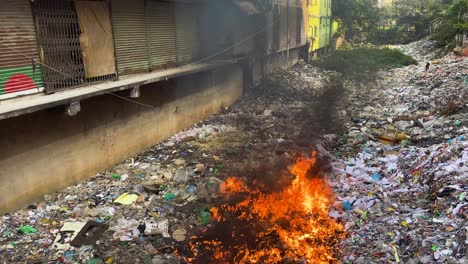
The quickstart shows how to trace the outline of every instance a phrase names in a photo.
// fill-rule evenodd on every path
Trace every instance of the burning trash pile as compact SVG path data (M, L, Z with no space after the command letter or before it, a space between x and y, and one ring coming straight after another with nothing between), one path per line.
M229 202L212 208L213 217L218 223L218 227L198 239L193 247L197 249L197 263L324 263L336 262L339 255L338 243L345 237L344 226L329 216L329 210L334 202L334 196L325 175L314 175L314 168L316 161L316 152L310 158L300 157L292 167L291 172L294 176L289 184L283 186L281 190L269 192L262 191L259 187L249 188L240 178L228 178L222 188L222 193L236 198L241 197L240 201L233 203Z
M335 216L345 220L349 237L341 243L344 253L342 259L343 263L468 263L468 226L467 222L468 202L467 198L468 182L468 71L465 57L458 57L450 54L432 62L426 73L425 64L394 70L381 74L378 86L367 89L358 88L350 92L347 108L349 117L348 132L341 140L345 143L334 153L341 158L334 163L335 177L330 181L345 212L331 212ZM437 52L425 53L420 48L428 46L422 41L419 49L413 45L402 49L411 52L418 58L426 60Z

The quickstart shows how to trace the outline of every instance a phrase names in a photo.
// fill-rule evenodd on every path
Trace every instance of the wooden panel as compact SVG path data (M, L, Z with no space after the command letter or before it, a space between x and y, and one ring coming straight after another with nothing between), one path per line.
M108 6L105 1L85 1L79 0L75 2L81 32L80 41L83 55L83 59L86 77L89 78L113 74L115 73L114 49L112 31Z

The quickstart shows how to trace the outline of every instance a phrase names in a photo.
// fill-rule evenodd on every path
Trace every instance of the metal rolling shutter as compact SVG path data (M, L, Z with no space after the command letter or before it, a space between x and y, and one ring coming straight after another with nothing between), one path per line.
M148 71L149 67L149 55L145 17L145 5L144 0L135 0L131 1L125 0L115 0L111 1L113 28L115 45L117 64L119 74L124 74Z
M173 3L151 0L147 2L147 14L148 34L150 46L151 62L151 68L154 69L166 67L176 64L177 60L176 41L176 31L174 13L174 7Z
M35 29L30 3L28 0L1 0L0 17L1 21L0 26L0 54L0 94L6 93L10 93L42 87L42 76L40 64L32 62L34 60L39 61L39 59Z
M195 5L178 3L180 4L176 4L176 22L178 62L182 64L194 61L200 57L200 40L198 14L198 7Z
M288 17L289 21L289 48L294 48L298 45L296 45L297 33L298 35L297 28L297 9L296 5L292 4L289 7L288 13L289 13Z
M279 51L280 47L280 30L281 26L280 15L280 9L278 5L275 5L274 9L273 10L273 15L272 24L273 26L271 28L273 37L272 38L272 49L271 47L272 53Z
M296 22L297 20L297 26L296 42L296 46L301 46L304 33L305 33L304 28L305 30L304 24L304 20L303 11L302 7L299 7L295 10L297 10L297 17Z
M280 17L279 21L280 25L279 32L280 37L279 46L279 51L282 51L287 49L288 45L288 13L287 15L288 8L285 6L281 6L281 4L279 8L280 12L279 13Z

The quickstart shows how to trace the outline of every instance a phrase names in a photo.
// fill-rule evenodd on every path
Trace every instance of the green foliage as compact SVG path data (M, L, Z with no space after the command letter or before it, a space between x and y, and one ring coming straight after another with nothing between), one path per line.
M337 38L344 35L346 32L346 26L343 21L343 20L339 18L335 18L334 21L335 22L338 24L338 28L336 32L335 32L333 37Z
M455 38L458 34L462 34L467 31L468 27L468 23L466 22L466 18L468 14L468 0L458 0L443 12L439 21L431 37L432 39L437 41L442 46L448 45L454 42Z
M459 33L463 33L463 32L468 30L468 23L464 23L458 22L460 23L456 23L455 22L454 27Z
M378 0L332 0L332 14L343 21L343 25L342 27L345 32L346 39L355 41L356 42L365 42L367 39L367 33L378 24L379 18L379 12L377 8Z
M342 50L338 50L326 57L320 58L317 62L317 66L325 69L339 72L348 77L358 79L366 79L373 78L378 71L388 69L401 67L416 64L418 62L413 58L404 54L400 51L396 49L384 48L354 48L356 49Z
M376 45L395 44L399 44L406 43L408 39L408 34L399 26L392 26L394 27L386 28L376 28L371 31L369 35L369 42Z
M447 21L447 17L452 18L458 16L451 13L446 17L443 15L447 7L451 5L454 0L402 0L395 1L389 5L379 6L378 1L372 0L332 0L332 9L333 15L343 20L343 28L346 32L345 36L347 40L352 40L357 43L388 44L403 44L412 42L430 34L437 25L443 25L448 32L441 32L441 38L445 38L449 36L453 36L453 31L444 25ZM456 1L466 2L467 0L455 0Z
M431 37L431 39L436 40L439 44L441 46L445 46L449 44L454 41L455 37L457 34L457 29L451 25L447 23L443 23L445 24L438 28L437 29Z

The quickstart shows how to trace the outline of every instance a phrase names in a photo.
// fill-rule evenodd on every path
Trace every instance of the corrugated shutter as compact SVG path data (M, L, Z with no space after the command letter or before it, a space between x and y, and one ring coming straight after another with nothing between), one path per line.
M198 19L199 15L199 10L197 6L192 4L188 4L178 3L176 6L176 25L177 39L178 63L186 63L194 61L200 57L200 44L199 23Z
M7 68L31 65L32 58L38 59L38 55L37 42L30 4L28 0L2 0L0 11L1 22L0 25L0 38L3 43L13 47L25 55L31 58L28 58L18 53L3 45L0 46L0 68Z
M288 29L288 16L287 12L288 8L285 6L280 6L279 9L279 14L280 18L279 21L280 25L279 34L280 38L279 45L279 51L282 51L287 49L288 45L287 40L288 42L288 35L287 37Z
M281 30L280 32L281 27L280 10L279 6L277 5L276 5L273 10L273 14L272 25L273 25L271 28L273 37L272 40L272 49L271 47L272 52L276 52L279 51L280 47L280 36Z
M306 30L306 27L307 23L303 20L308 18L306 17L304 17L304 13L307 9L304 4L304 6L300 6L297 10L297 30L298 34L297 35L296 42L297 46L302 46L304 42Z
M289 18L289 46L290 48L294 48L298 45L296 45L297 33L298 33L297 28L297 14L298 14L296 5L292 4L289 7L288 14L289 12L288 20Z
M131 1L125 0L113 0L111 4L114 36L117 64L119 74L124 74L147 71L149 68L149 55L145 17L145 5L144 0L135 0Z
M41 67L33 62L33 59L39 62L37 43L35 30L30 3L28 0L2 0L0 11L0 40L2 44L0 44L0 94L6 93L10 93L42 87L42 78Z
M176 64L177 60L176 43L176 33L174 13L174 5L173 3L150 0L147 3L147 19L148 31L151 55L151 64L152 69L162 68Z

